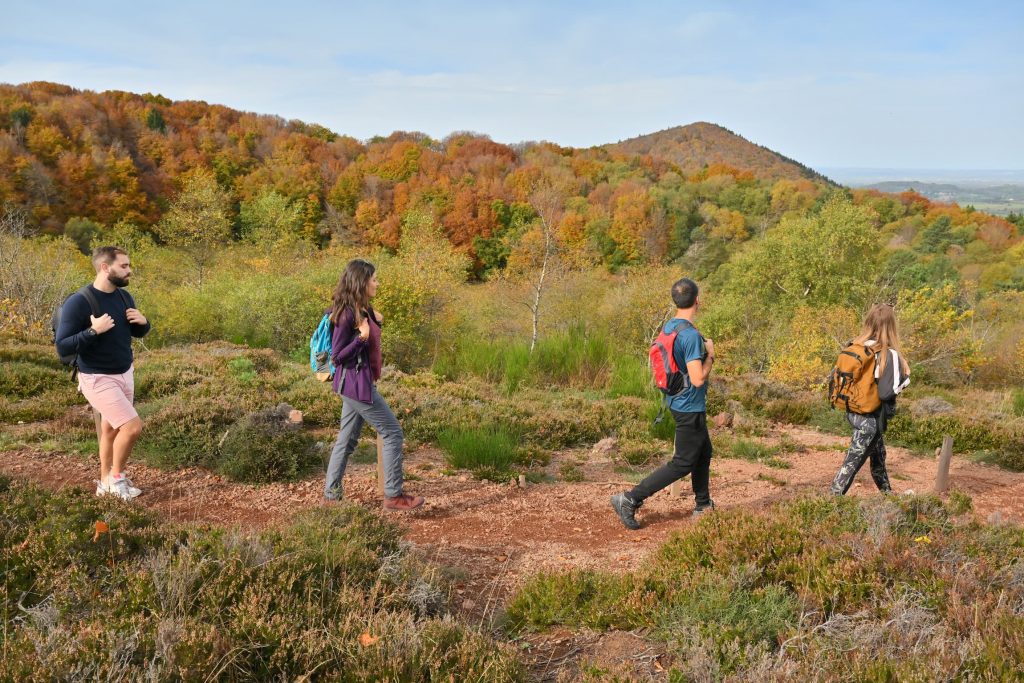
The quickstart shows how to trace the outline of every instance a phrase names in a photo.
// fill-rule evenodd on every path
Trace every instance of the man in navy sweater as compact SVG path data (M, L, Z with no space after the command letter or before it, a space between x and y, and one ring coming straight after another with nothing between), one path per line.
M127 286L132 273L129 258L125 251L117 247L108 246L95 249L92 258L97 277L88 288L99 307L98 316L94 315L90 301L80 293L74 294L64 303L55 343L61 356L77 354L79 389L92 407L96 418L100 460L100 478L97 482L96 494L100 496L111 494L128 501L141 493L124 474L124 468L133 447L141 432L141 421L133 405L134 395L132 337L142 337L150 331L150 323L137 309L131 296L121 289Z

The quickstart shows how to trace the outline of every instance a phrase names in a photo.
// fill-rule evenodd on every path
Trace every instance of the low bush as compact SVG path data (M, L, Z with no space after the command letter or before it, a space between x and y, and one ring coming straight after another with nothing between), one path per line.
M809 423L816 409L813 401L806 399L775 399L764 406L763 414L770 419L777 422L802 425Z
M824 432L831 434L848 436L851 435L852 431L844 411L833 409L823 402L820 406L814 410L811 416L809 424L814 427Z
M69 385L73 385L69 371L25 361L7 361L0 364L0 394L9 398L21 399L31 397L49 391L62 389Z
M997 423L981 418L957 413L917 419L907 411L899 412L890 422L887 434L889 442L929 453L941 444L945 435L953 437L955 453L976 453L984 460L1014 471L1024 471L1024 433L1015 430L1013 425Z
M84 399L77 393L75 385L69 382L68 386L44 392L31 397L13 401L4 397L0 397L0 423L12 424L19 422L32 422L56 419L64 415L69 407L84 403Z
M618 456L627 466L634 468L640 468L645 467L653 461L670 457L669 453L664 444L647 440L624 440L619 447Z
M1024 532L1017 526L992 527L957 517L970 507L967 498L959 494L947 509L937 498L906 496L859 500L847 498L802 498L779 504L763 512L719 512L676 534L639 570L622 574L606 572L541 573L524 584L508 604L508 628L515 633L554 627L640 630L670 653L664 664L672 681L702 676L735 680L814 680L824 671L841 671L843 680L961 679L1004 681L1022 652L1020 604L1024 604Z
M340 397L333 393L330 383L320 382L311 376L296 382L280 395L282 401L299 409L303 412L304 422L313 426L322 427L339 426L342 403Z
M216 397L198 396L175 396L150 405L139 406L145 432L136 445L134 453L143 461L158 467L173 469L202 465L211 466L216 463L218 443L232 424L246 414L246 409L239 404L235 396L224 394Z
M565 462L560 466L559 471L562 480L566 482L581 482L585 480L585 476L576 463L570 462Z
M71 379L71 371L60 364L52 345L26 342L14 342L8 345L6 341L0 347L0 417L0 423L34 422L53 419L62 416L68 408L82 401L77 391L77 383Z
M60 362L53 345L38 340L34 342L8 338L0 338L0 363L14 363L18 362L30 364L34 366L56 370L65 369Z
M315 450L315 439L300 426L289 422L287 408L274 408L247 415L233 424L218 444L216 470L232 479L257 483L294 479L314 468L322 466L322 459Z
M400 533L392 524L358 506L310 511L280 529L256 533L195 526L181 527L157 523L133 506L70 489L53 495L29 485L0 480L0 539L5 571L0 597L4 601L0 680L213 680L302 680L312 675L331 680L469 680L522 681L526 676L510 648L454 621L448 607L449 590L435 570L412 555L399 543Z

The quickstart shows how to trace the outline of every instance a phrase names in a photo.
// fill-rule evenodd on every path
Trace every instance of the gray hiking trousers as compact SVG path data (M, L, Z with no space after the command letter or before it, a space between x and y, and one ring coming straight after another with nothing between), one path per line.
M403 494L403 453L404 433L395 416L375 387L371 389L372 405L343 396L339 433L331 454L327 468L324 497L329 500L341 499L343 490L342 481L349 457L356 448L364 423L368 422L383 439L384 490L386 497L395 497Z
M844 495L850 488L856 475L866 460L870 459L871 475L878 489L883 492L890 492L891 488L886 468L886 451L883 438L886 424L880 413L865 415L847 412L847 418L853 429L851 444L841 467L837 473L831 486L831 492L836 495Z

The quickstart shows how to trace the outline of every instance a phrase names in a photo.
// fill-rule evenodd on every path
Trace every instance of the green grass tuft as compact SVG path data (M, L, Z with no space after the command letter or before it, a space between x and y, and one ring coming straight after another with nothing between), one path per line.
M504 479L512 472L513 465L517 464L519 452L519 438L513 431L503 425L489 424L478 427L466 428L445 428L438 435L438 444L446 453L446 460L452 467L471 470L484 478L497 480Z

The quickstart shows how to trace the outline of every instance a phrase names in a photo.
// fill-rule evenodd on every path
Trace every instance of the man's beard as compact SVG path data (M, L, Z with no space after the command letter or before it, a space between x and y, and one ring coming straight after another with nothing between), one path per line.
M120 288L127 287L129 283L129 279L125 277L119 277L108 273L108 281L115 286Z

